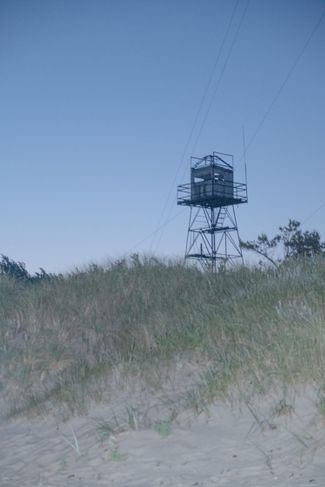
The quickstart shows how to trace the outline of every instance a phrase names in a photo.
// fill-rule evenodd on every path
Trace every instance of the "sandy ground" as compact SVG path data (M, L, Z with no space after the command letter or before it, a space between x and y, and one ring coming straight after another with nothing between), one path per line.
M0 487L43 487L66 486L95 487L100 486L139 487L170 486L174 487L205 486L250 487L289 486L325 486L325 427L320 419L315 416L315 405L306 392L285 405L273 397L255 403L253 412L246 407L233 408L217 403L207 413L195 418L185 413L168 428L140 430L124 432L102 439L99 434L95 418L105 419L105 407L95 409L86 417L76 417L59 425L52 419L23 419L0 423Z

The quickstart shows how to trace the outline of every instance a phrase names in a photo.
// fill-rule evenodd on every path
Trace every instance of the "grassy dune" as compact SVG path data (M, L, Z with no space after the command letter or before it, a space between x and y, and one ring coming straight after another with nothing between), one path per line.
M178 378L176 388L179 394L175 399L179 407L199 407L238 389L244 394L260 393L275 385L312 384L319 396L319 409L325 413L325 258L298 260L284 264L278 270L241 267L227 273L204 274L193 268L185 268L181 263L134 257L127 261L121 261L102 266L91 265L84 270L77 270L65 276L34 284L22 283L0 276L0 389L2 408L6 415L46 412L61 407L73 414L87 410L91 403L109 400L112 394L111 381L141 384L140 391L148 388L158 396L164 389L169 371L176 370L179 363L187 364Z

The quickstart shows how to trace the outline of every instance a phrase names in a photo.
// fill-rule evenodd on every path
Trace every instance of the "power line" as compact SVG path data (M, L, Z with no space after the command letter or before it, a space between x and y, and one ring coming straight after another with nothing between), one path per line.
M277 91L265 113L246 146L244 151L238 161L237 166L242 162L248 150L251 146L271 112L282 92L291 77L303 55L322 22L325 16L325 10L324 10L306 40L301 50L286 75L282 83ZM170 190L159 221L161 221L164 214L178 175L180 169L183 164L183 161L196 126L212 81L216 67L219 61L220 56L231 26L239 1L238 0L233 11L223 40L221 45L212 71L205 89L193 124L179 165L175 174L174 180ZM182 210L159 226L149 235L133 246L135 248L162 230L173 220L183 212ZM224 73L234 46L238 36L239 31L244 19L249 4L249 0L247 4L238 27L228 55L223 68L222 74ZM204 119L204 123L200 127L199 133L195 142L194 148L200 136L212 105L218 86L222 80L219 76L217 83L217 87L214 92L213 96ZM314 216L319 210L325 206L325 201L302 222L304 223ZM161 233L156 247L157 249L162 237Z
M325 16L325 9L311 31L298 55L295 59L294 62L288 71L283 81L277 91L265 113L253 134L247 143L245 153L247 153L247 151L252 144L271 112L282 92L296 68L299 62L311 41L317 31L323 20ZM237 167L240 164L244 157L244 152L238 160Z
M304 224L308 221L319 211L324 207L325 207L325 202L323 202L318 208L311 213L303 220L302 224Z
M267 119L286 85L296 68L299 62L317 31L321 24L325 16L325 8L324 10L318 19L306 40L302 48L298 54L280 86L276 92L270 104L260 122L254 132L248 143L244 149L242 154L238 161L237 168L241 162L245 160L248 148L250 147ZM303 224L310 220L313 216L325 206L325 201L320 206L306 217L302 223Z
M214 91L210 100L210 103L206 111L205 116L201 124L199 131L192 149L192 153L194 153L198 142L210 112L217 92L230 58L234 48L238 39L238 36L245 18L247 11L249 6L250 0L247 0L246 5L239 22L236 32L229 50L221 72L217 81Z
M215 74L216 69L219 63L220 58L230 31L240 0L237 0L233 8L226 30L221 43L219 47L217 55L207 83L204 89L199 106L197 111L186 143L178 166L172 183L171 185L166 199L158 222L158 227L160 227L166 211L168 204L173 193L179 172L184 163L184 159L191 141L200 116L209 90ZM153 238L150 249L152 249L154 245L154 240ZM158 231L153 233L154 236L157 236Z
M243 11L239 22L234 36L225 61L219 76L206 111L197 136L191 153L193 154L209 114L213 103L222 80L233 50L238 39L239 34L247 12L250 1L251 0L247 0L246 6ZM159 235L155 250L158 250L159 245L163 235L163 228ZM233 19L236 8L237 10L238 2L237 2L232 16L231 21L228 26L227 35L229 30ZM172 206L171 204L169 210L167 214L167 219L172 211ZM188 168L186 166L182 174L182 178L183 178ZM175 185L176 178L174 183Z
M184 213L185 209L186 208L182 208L182 210L180 211L175 215L167 220L164 224L160 225L161 226L155 229L155 230L145 237L140 241L133 245L129 251L131 251L135 249L140 245L146 241L150 238L158 231L165 227L172 221L176 219L180 214Z

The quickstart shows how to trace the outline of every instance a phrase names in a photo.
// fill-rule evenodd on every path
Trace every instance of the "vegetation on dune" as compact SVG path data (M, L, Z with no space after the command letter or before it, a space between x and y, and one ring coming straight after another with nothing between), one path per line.
M55 277L61 277L61 275L48 274L43 268L39 268L39 271L32 275L27 271L26 266L24 262L17 262L2 254L0 261L0 275L9 277L18 281L23 282L35 283L45 279L52 279Z
M201 401L210 401L226 394L230 386L250 383L251 391L262 391L274 384L287 384L307 382L316 384L322 401L325 393L325 258L321 255L310 258L287 259L277 268L253 268L239 267L227 273L221 272L215 274L203 273L195 268L187 268L178 262L169 262L135 255L129 259L117 261L103 266L92 265L64 276L50 276L35 283L0 274L0 387L2 398L11 414L31 410L48 409L56 404L67 404L72 412L88 405L90 400L100 400L104 397L109 375L115 368L123 365L131 375L135 372L145 380L155 381L156 390L163 386L158 372L164 364L171 364L184 359L201 362L200 378L185 395L188 403L195 407Z
M284 260L293 259L301 257L314 257L325 253L325 242L322 242L319 232L315 230L311 231L302 231L300 222L290 219L287 225L279 228L279 233L272 238L270 240L265 233L258 235L257 239L252 241L241 242L241 247L246 250L254 251L276 267ZM275 258L272 254L276 248L277 251L281 246L282 249L283 258Z

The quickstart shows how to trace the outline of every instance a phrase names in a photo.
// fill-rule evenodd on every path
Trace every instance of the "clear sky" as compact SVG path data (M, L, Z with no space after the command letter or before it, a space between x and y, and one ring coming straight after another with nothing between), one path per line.
M247 152L249 203L238 208L237 214L241 238L252 239L264 231L271 235L291 217L304 222L304 229L318 229L325 240L325 95L325 18L321 21L304 50L305 45L325 9L324 0L249 0L180 0L0 0L0 143L1 181L0 201L1 223L0 253L25 262L31 272L42 266L48 271L62 271L94 261L101 261L128 253L153 251L161 255L184 255L189 209L176 206L176 185L189 181L189 155L203 156L215 151L232 153L239 162L242 155L242 126L248 143L260 127ZM243 181L244 174L242 161L237 165L236 180ZM151 238L144 239L170 218L169 224ZM204 92L205 96L196 124L196 118Z

